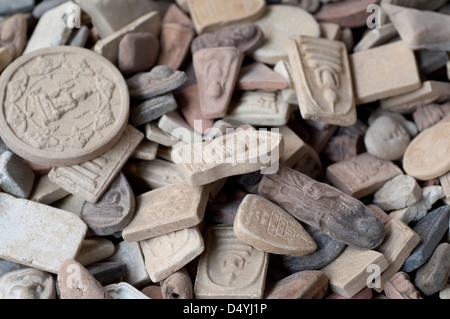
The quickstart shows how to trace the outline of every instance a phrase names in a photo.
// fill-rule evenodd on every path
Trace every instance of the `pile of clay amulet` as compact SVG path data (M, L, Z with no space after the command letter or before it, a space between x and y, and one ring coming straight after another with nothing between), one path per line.
M446 0L105 0L13 0L0 3L0 299L450 299L450 3Z

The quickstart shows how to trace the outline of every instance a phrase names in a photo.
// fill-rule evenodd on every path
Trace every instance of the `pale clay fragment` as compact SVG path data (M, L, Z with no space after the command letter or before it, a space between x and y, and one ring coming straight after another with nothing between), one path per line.
M126 282L122 282L115 284L111 284L104 287L106 291L112 298L113 299L126 299L130 300L130 299L134 300L143 299L150 299L150 298L137 289L132 285Z
M108 151L103 155L88 162L77 165L66 167L57 167L52 169L49 174L50 180L60 186L67 191L82 198L91 203L96 203L106 191L127 161L133 152L144 138L144 134L129 124L118 142Z
M81 215L82 207L86 201L81 198L77 196L73 195L69 193L69 195L68 195L62 199L50 205L52 206L59 209L70 212L80 217Z
M446 285L445 288L442 289L439 293L439 298L442 299L450 299L450 280L449 280Z
M348 53L351 53L354 47L354 37L352 29L348 27L344 27L342 30L340 40L341 41L345 44Z
M281 134L267 131L261 131L245 130L219 137L211 141L207 141L203 143L196 143L174 148L172 152L172 159L178 166L181 172L190 185L195 186L209 184L223 178L252 172L264 169L271 169L270 167L277 164L284 148L284 141Z
M205 236L205 252L200 256L196 279L194 285L194 294L197 299L262 299L264 294L266 276L268 265L269 257L267 253L256 249L240 240L234 235L233 226L211 226L207 228Z
M199 224L204 217L206 206L209 196L209 186L204 186L198 187L190 186L185 182L182 182L153 190L136 197L136 209L135 216L127 227L123 230L122 235L125 241L140 241L159 236L179 230L195 226Z
M40 18L28 42L23 54L26 54L39 49L56 46L65 45L69 39L73 29L69 28L67 23L64 19L70 8L76 5L73 1L67 1L59 6L48 11Z
M195 27L198 34L215 30L228 25L238 23L255 21L263 15L266 9L266 4L264 0L232 0L228 1L216 0L188 0L189 11Z
M446 51L450 50L450 37L446 31L450 25L450 17L446 14L435 12L420 10L399 6L384 4L382 8L387 14L394 25L403 41L411 49L416 50L425 49L437 51L441 50ZM417 22L421 21L421 27L417 29Z
M380 117L373 122L369 127L364 138L364 142L368 153L379 158L392 161L400 160L403 156L411 140L409 133L402 124L392 117L386 115Z
M380 28L376 28L368 30L363 36L361 40L356 44L354 48L354 52L358 52L367 50L383 44L396 37L398 33L395 27L391 22L386 24L382 24Z
M101 284L100 282L96 280L92 274L82 265L75 260L71 259L67 259L61 264L57 274L57 281L60 295L60 299L112 299L112 298Z
M171 156L172 147L162 146L164 145L159 145L158 151L156 160L157 159L163 160L168 162L173 163Z
M391 180L385 183L374 195L374 204L380 206L383 210L388 211L396 210L411 206L421 200L422 196L422 189L414 178L408 175L401 174L395 177Z
M232 130L234 129L234 125L226 121L222 120L218 120L214 122L213 126L204 133L203 138L204 141L210 141L216 138L224 135L227 134L228 130Z
M138 146L131 155L131 158L139 159L144 160L150 161L156 159L159 148L159 144L148 140L144 139Z
M132 242L122 241L116 245L114 253L110 257L105 260L111 262L117 262L124 263L127 267L127 271L125 275L122 280L136 287L142 287L150 283L151 281L146 270L144 258L140 246L138 242Z
M327 177L333 185L345 193L356 198L360 198L378 191L385 183L398 175L402 174L402 170L396 165L393 162L381 159L367 153L363 153L348 160L338 162L329 166L326 171Z
M450 171L450 158L448 155L450 152L450 139L448 138L450 135L450 123L442 123L434 125L430 128L423 131L409 144L405 152L403 160L403 166L406 173L419 180L429 180L434 178L438 178Z
M408 207L399 210L393 211L389 214L392 218L396 218L408 225L411 221L418 221L428 213L428 212L437 201L445 197L442 187L437 185L433 186L424 187L422 191L422 196L420 200L416 203Z
M129 24L125 26L104 38L97 41L93 49L97 53L103 56L111 62L117 65L118 61L119 44L125 35L134 32L148 32L156 36L158 36L160 32L160 25L161 19L160 14L156 11L151 11L138 18Z
M126 175L138 184L139 184L150 189L156 189L178 183L184 180L182 174L178 171L177 167L174 163L158 158L151 161L131 161L126 164L123 170Z
M49 205L54 203L64 198L70 194L70 193L66 191L61 187L54 183L49 180L48 174L36 177L35 182L29 197L30 200L43 204Z
M157 7L153 1L127 0L116 1L94 0L76 0L82 10L86 12L91 17L93 25L97 30L101 38L105 38L112 34L123 27L134 21L146 13L151 12L157 9Z
M318 24L320 24L321 33L321 37L326 39L333 40L340 40L342 33L342 29L339 25L334 23L323 22Z
M204 250L204 245L203 238L197 226L195 226L156 237L139 242L145 261L147 272L153 282L160 282L186 265L200 255Z
M42 270L31 268L25 268L12 271L7 273L0 278L0 299L56 299L56 289L55 280L51 274Z
M23 199L18 199L12 196L0 192L0 197L2 204L2 211L0 212L1 238L2 245L0 249L0 258L16 262L27 266L36 268L56 274L62 262L67 259L71 259L75 258L79 251L87 231L87 227L77 215L48 206Z
M369 126L373 124L378 118L385 115L389 116L401 124L408 132L411 138L415 137L419 132L418 126L412 121L408 120L405 116L399 113L395 112L388 111L381 108L377 108L376 110L371 113L368 119L368 122Z
M412 113L420 107L428 105L432 103L439 103L447 101L450 97L449 91L450 89L450 83L442 81L437 81L431 80L429 81L424 81L416 90L384 99L380 101L381 108L387 110L394 112L406 114Z
M294 84L292 77L292 70L289 61L281 60L276 63L274 67L274 71L278 73L286 80L288 84L288 88L281 90L281 94L283 98L283 100L293 105L299 105L298 99Z
M288 60L289 43L292 36L302 35L314 37L320 37L321 32L319 23L315 20L313 16L305 10L298 7L283 5L275 5L269 5L264 16L255 22L263 31L266 39L265 43L253 53L252 57L257 61L271 65L274 65L281 60Z
M2 191L19 198L28 198L32 189L35 178L35 174L31 168L19 157L10 151L5 151L0 156L0 187Z
M351 68L353 77L354 90L356 105L364 104L410 92L420 88L421 82L414 52L410 49L409 50L401 40L393 43L384 45L364 51L354 53L349 55ZM389 70L388 74L380 70Z
M115 248L113 243L109 240L103 237L94 237L90 238L85 238L76 259L79 263L85 266L101 261L111 256L114 252Z
M240 96L233 101L231 103L230 109L224 119L226 121L244 123L259 126L281 126L286 125L292 112L292 108L287 101L284 100L281 92L267 92L260 90L243 92Z
M398 272L392 276L385 284L385 292L386 296L390 299L423 299L420 293L411 281L411 277L407 273L403 272Z
M383 256L388 260L389 265L382 273L380 277L380 287L374 287L373 289L379 292L383 291L385 283L396 273L399 271L406 260L421 241L421 237L403 222L395 218L391 218L386 224L386 234L383 243L375 249L377 251L383 254Z
M159 127L157 122L156 121L152 121L152 122L145 124L145 130L146 138L151 141L160 144L164 146L171 147L175 145L181 141L170 134L164 131L160 128Z
M249 91L250 90L260 90L272 92L285 89L288 87L287 81L281 75L274 71L266 65L259 62L255 62L242 67L240 73L236 89Z
M163 115L159 118L158 123L158 127L163 131L171 135L174 140L184 142L179 144L187 143L188 144L197 142L202 141L202 135L196 131L190 126L179 112L176 110Z
M342 42L324 39L320 39L304 36L297 36L291 39L289 54L289 59L293 72L293 78L298 98L301 114L304 119L327 123L332 125L351 126L356 122L357 118L352 79L347 51Z
M347 298L351 298L364 288L369 282L369 276L373 273L367 271L368 267L372 265L378 266L381 272L388 268L388 262L382 254L373 250L361 250L348 246L335 260L325 267L321 269L328 277L331 291Z
M240 240L260 250L275 254L280 254L294 256L303 256L312 253L317 249L317 245L311 237L297 220L285 211L276 205L262 197L255 195L247 195L238 208L234 223L234 233Z

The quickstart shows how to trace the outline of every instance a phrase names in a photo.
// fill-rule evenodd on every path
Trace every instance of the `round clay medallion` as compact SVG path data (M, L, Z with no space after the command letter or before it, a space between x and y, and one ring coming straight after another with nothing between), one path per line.
M425 130L416 137L409 145L404 155L403 161L403 165L405 172L419 180L428 180L440 177L450 171L450 138L450 123L443 122L445 123L437 124L430 128Z
M96 53L87 49L63 46L38 50L22 56L7 67L0 78L0 136L11 150L28 161L42 165L57 166L70 166L89 161L103 154L118 141L125 129L129 118L129 97L127 85L122 75L114 65Z

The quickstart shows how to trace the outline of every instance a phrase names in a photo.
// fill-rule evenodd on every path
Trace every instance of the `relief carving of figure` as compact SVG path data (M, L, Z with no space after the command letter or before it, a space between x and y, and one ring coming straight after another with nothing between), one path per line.
M361 202L341 192L332 186L318 182L301 173L289 168L282 167L277 174L263 176L259 189L259 193L268 199L273 201L301 221L313 227L323 230L331 237L342 242L363 248L371 249L381 244L385 234L384 226L380 219Z
M218 244L210 245L212 249L208 251L207 273L210 280L216 284L223 287L244 288L252 284L260 275L261 268L263 267L263 257L264 253L259 251L237 239L234 235L233 230L219 229L214 233L213 239Z

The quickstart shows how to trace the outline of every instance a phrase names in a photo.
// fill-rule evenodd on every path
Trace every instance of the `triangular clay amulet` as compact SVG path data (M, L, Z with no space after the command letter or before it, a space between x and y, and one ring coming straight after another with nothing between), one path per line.
M343 243L363 249L373 249L381 244L385 236L385 228L380 218L360 201L327 184L318 182L299 172L290 168L281 167L277 174L265 175L259 184L259 194L278 205L299 220L311 226L322 230L331 237Z
M191 42L195 35L195 32L190 28L186 26L174 23L165 23L162 27L160 38L161 50L159 58L157 65L165 65L169 66L173 70L178 70L181 66L185 59L190 47Z
M278 73L277 73L264 64L262 63L256 62L243 67L242 67L236 89L241 90L263 90L271 92L279 90L283 90L288 88L288 84L286 80Z
M345 46L342 42L315 38L304 36L297 36L292 39L289 54L289 58L293 72L293 78L299 101L300 110L303 118L323 122L334 125L346 126L350 126L356 123L357 117L353 88L348 56Z
M57 281L60 294L60 299L112 299L112 298L98 280L80 263L73 259L68 259L61 263L57 276Z
M291 215L276 205L266 199L256 195L249 194L244 199L238 208L234 224L234 231L236 236L244 242L260 250L275 254L284 254L294 256L303 256L312 253L317 249L317 245L299 222Z
M196 77L198 82L200 98L200 104L202 115L207 119L223 118L227 113L243 61L244 55L240 50L234 47L221 47L219 48L209 48L198 51L194 54L193 59Z

